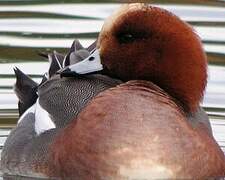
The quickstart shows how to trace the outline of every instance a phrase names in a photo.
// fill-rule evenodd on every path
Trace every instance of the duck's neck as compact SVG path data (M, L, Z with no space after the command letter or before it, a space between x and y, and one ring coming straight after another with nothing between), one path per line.
M171 72L163 71L154 75L145 75L138 77L126 78L122 79L124 83L132 79L135 80L146 80L152 82L158 86L171 96L171 97L175 99L176 103L181 107L182 107L185 113L189 114L193 114L198 110L200 102L202 101L203 96L204 92L207 82L207 64L205 60L202 60L202 63L198 63L201 65L195 65L195 67L187 69L183 69L186 67L183 67L173 70L176 71L176 75L171 75L172 73ZM106 68L105 67L103 72L102 70L102 74L106 74L112 77L120 79L114 73L110 71ZM144 71L146 70L142 70L142 72Z
M201 82L201 80L193 79L193 81L189 82L181 79L182 82L178 82L179 80L179 78L168 81L170 82L152 81L156 84L169 94L170 96L174 98L177 104L182 107L182 108L186 114L194 114L198 110L200 103L202 100L206 84L206 73L204 73L205 75L203 76L205 76Z

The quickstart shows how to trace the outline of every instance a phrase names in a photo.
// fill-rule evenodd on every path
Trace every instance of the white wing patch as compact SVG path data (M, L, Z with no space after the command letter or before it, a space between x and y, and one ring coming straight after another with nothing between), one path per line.
M48 130L56 128L55 124L54 123L51 119L48 112L43 108L41 106L39 102L39 100L38 98L36 104L35 117L35 133L36 131L37 135L39 135L44 132Z
M38 98L35 104L30 107L30 108L25 111L19 119L17 123L17 126L23 120L26 115L30 113L34 113L35 115L35 131L37 135L39 135L44 132L51 129L56 128L55 124L54 123L51 119L48 112L43 108L41 106L39 102L39 98Z

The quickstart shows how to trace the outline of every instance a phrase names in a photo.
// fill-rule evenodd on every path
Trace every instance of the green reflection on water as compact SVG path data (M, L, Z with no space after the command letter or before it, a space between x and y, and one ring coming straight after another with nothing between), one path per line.
M57 52L64 53L65 53L67 49L59 48L41 48L23 47L0 47L0 63L20 62L29 61L45 61L46 63L46 59L42 58L39 54L41 52L52 52L53 50L57 50Z

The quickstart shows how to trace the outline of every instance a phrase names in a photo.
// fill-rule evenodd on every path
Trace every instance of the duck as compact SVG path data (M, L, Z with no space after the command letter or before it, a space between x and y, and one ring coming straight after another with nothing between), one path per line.
M94 97L72 122L60 133L51 145L50 163L51 171L48 176L75 179L181 179L200 179L225 177L225 158L224 154L215 140L210 130L210 125L207 115L200 106L207 82L207 58L202 46L201 40L191 26L169 11L143 3L133 3L124 5L105 21L98 38L96 50L88 57L82 61L59 70L62 78L69 77L84 77L92 73L102 74L121 79L124 83L106 90Z
M49 68L48 70L43 76L40 84L34 81L27 75L18 68L16 67L13 69L16 77L16 82L14 86L14 91L19 101L18 100L18 105L19 117L29 108L35 103L38 97L37 91L39 86L56 74L56 73L60 68L73 64L82 60L89 56L90 52L91 51L95 48L96 42L92 43L88 48L84 48L79 41L80 40L75 39L73 42L71 47L69 51L65 56L63 54L56 52L58 51L53 51L52 53L48 53L40 52L38 54L46 59L48 59L49 63Z
M66 55L59 53L56 51L49 53L40 52L39 55L49 60L49 68L43 76L40 83L34 81L17 67L14 68L16 78L16 82L14 86L14 90L19 100L18 106L19 114L19 118L16 127L12 129L4 145L1 155L1 171L4 175L4 177L8 177L9 175L16 176L39 178L48 178L47 174L49 165L50 144L53 142L57 134L67 126L79 113L92 98L100 92L117 85L121 83L121 81L104 75L97 75L95 74L80 78L61 78L57 71L69 65L79 62L89 56L91 51L96 47L96 41L86 48L84 48L78 40L74 40L71 47Z

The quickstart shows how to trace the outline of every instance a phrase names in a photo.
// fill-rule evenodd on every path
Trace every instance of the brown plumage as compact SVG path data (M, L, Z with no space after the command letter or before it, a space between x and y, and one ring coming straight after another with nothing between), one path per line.
M52 171L53 175L64 177L78 177L82 179L124 179L128 178L135 179L155 177L156 178L198 178L220 176L224 175L225 163L225 159L223 153L213 138L200 128L194 129L185 117L179 106L175 103L171 97L158 87L151 83L143 81L132 81L106 91L97 96L85 109L78 117L77 122L67 127L55 142L52 147L53 152L51 162L53 162Z
M151 7L141 4L132 4L130 5L125 5L113 16L106 21L99 36L98 45L102 62L106 68L110 69L110 73L124 80L136 79L149 80L158 85L179 101L187 111L196 111L203 94L205 88L207 75L206 60L206 56L203 50L200 39L190 26L168 11L155 7ZM131 35L135 36L140 35L131 43L121 43L120 40L124 35Z
M106 74L117 77L125 81L134 80L101 93L88 104L75 121L68 126L58 137L51 147L52 151L50 158L52 172L49 175L64 177L87 179L141 179L158 178L162 179L181 178L194 178L199 179L212 177L225 176L225 158L223 153L206 126L208 119L203 113L199 113L199 105L205 89L207 74L207 67L206 56L203 50L200 40L191 27L177 17L166 10L141 4L125 5L105 22L99 37L97 47L99 51L102 65Z

